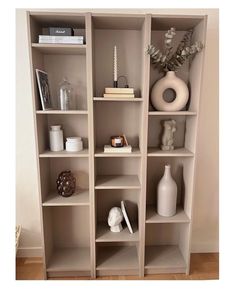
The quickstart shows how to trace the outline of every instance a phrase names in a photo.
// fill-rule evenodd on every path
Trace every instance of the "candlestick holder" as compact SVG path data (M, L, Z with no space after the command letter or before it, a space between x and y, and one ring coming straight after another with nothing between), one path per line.
M118 67L117 62L117 48L118 47L114 46L113 65L114 65L113 68L114 78L113 87L117 88L118 87L117 74L117 65Z

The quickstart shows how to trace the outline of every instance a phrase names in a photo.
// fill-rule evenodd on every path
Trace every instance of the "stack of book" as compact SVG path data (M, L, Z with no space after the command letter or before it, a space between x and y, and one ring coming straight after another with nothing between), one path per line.
M134 92L134 88L105 88L105 92L103 96L105 98L133 98L135 97Z
M73 29L71 28L50 27L49 27L49 35L39 35L39 43L48 44L80 44L80 45L84 44L84 36L73 36L74 34Z
M80 45L84 44L84 36L61 36L43 35L39 35L39 43L48 44L80 44Z

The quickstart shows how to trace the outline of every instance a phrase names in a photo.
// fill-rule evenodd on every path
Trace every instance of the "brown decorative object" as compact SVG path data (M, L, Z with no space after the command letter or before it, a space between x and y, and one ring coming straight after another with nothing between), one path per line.
M72 173L68 170L66 171L62 171L59 175L56 182L57 186L57 188L58 194L59 194L64 197L68 197L72 195L75 191L76 185L76 179Z
M122 136L111 136L111 146L114 147L123 147L124 145L124 137Z

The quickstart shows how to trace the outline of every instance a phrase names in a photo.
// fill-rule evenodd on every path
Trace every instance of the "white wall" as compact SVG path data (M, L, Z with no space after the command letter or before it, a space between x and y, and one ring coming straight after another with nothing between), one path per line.
M218 75L218 10L208 9L163 9L159 10L141 9L130 9L125 12L149 13L176 14L208 14L208 25L206 49L204 79L202 91L202 96L198 137L198 161L196 171L196 182L195 203L192 238L192 252L215 252L219 251L218 238L218 220L219 218L218 207L219 198L218 171L218 84L219 80ZM22 225L23 229L19 252L20 256L33 256L40 254L41 240L39 210L39 200L37 188L36 161L33 124L32 101L30 78L27 39L26 14L24 10L16 10L16 17L16 120L16 136L17 140L16 147L16 223ZM109 9L104 12L114 11Z
M219 25L218 14L214 11L209 13L208 24L204 72L204 78L202 90L202 97L200 107L200 112L198 138L198 162L196 170L196 185L194 209L194 215L192 241L192 250L196 252L201 252L219 251L219 178L219 105L219 34L218 36Z

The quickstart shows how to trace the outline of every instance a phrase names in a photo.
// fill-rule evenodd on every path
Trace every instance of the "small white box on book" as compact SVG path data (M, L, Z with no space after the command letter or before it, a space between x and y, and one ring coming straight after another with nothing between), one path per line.
M131 145L126 146L122 147L113 147L110 145L105 145L104 148L104 153L130 153L132 152L132 148Z
M116 88L110 87L112 88L105 88L105 94L134 94L134 88Z

